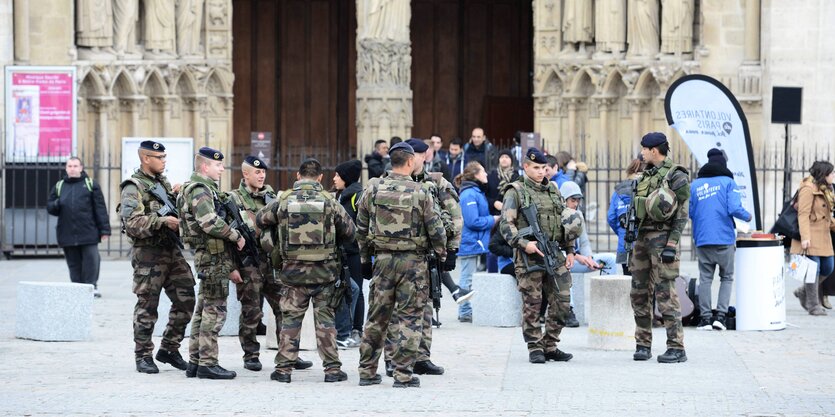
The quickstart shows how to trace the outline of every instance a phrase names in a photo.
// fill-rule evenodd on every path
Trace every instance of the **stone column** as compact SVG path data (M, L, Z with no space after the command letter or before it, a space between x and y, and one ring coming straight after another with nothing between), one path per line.
M632 144L633 150L637 151L640 147L640 141L642 137L646 133L647 126L644 126L642 114L649 111L649 106L651 99L647 98L628 98L629 102L632 119Z
M412 102L413 94L410 87L411 67L411 44L409 36L409 26L411 15L410 0L391 0L384 2L369 0L357 0L357 90L356 94L357 106L357 155L360 160L372 150L374 141L378 139L388 140L391 136L410 137L413 124Z
M546 149L558 149L563 136L562 125L564 125L561 95L564 89L562 77L554 74L563 72L558 66L561 61L559 56L563 42L563 38L561 29L562 13L561 0L534 0L533 5L534 44L533 48L535 77L533 94L534 100L534 130L540 133Z
M115 158L119 157L112 154L112 149L118 148L120 145L114 146L109 138L109 125L110 113L114 110L117 105L117 98L110 96L105 96L101 97L91 97L87 98L87 104L96 111L90 115L95 114L95 120L90 119L87 123L95 123L98 134L97 143L93 144L96 149L98 159L103 166L113 166L113 160L108 158ZM105 169L99 169L97 181L101 184L111 184L111 189L103 189L103 192L111 194L106 196L106 201L119 201L118 187L118 183L114 181L108 181L111 174Z
M14 0L14 14L13 18L14 22L14 59L19 63L26 63L30 60L29 47L29 0ZM8 26L10 29L12 26Z
M28 51L29 65L72 65L75 56L74 35L75 24L74 19L74 1L28 0L29 15L28 24L28 38L29 46Z
M755 63L759 64L760 56L760 24L761 0L746 0L745 5L745 32L744 59L746 63Z

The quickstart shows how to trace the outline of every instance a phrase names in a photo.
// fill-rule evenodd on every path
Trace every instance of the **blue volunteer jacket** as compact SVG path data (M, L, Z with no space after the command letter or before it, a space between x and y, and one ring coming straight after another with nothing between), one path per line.
M691 195L689 209L689 216L692 220L693 234L697 247L708 245L734 245L736 240L735 226L732 217L748 222L752 216L742 207L739 188L733 179L727 176L716 176L714 177L701 177L691 182Z
M634 180L628 179L617 184L611 198L607 215L607 222L611 229L615 232L618 238L617 254L626 254L624 237L626 232L625 228L621 226L621 219L625 221L631 200L631 193Z
M478 185L470 181L465 181L461 184L460 201L464 226L462 232L461 240L458 255L461 256L478 255L488 252L488 246L490 238L490 231L494 223L494 218L489 213L488 203L485 195Z

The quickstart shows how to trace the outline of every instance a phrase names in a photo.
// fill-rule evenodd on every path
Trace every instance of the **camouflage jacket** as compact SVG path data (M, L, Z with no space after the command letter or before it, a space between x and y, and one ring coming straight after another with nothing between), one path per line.
M218 191L217 184L212 180L193 172L189 181L183 184L182 193L178 202L180 209L184 243L187 243L199 253L204 252L212 257L211 261L221 263L229 267L230 273L234 268L230 250L236 250L235 244L241 235L227 223L226 216L218 214L220 204L230 197L226 194Z
M283 191L276 200L259 210L256 217L256 224L264 230L264 235L273 235L275 239L272 259L279 278L283 284L294 285L313 285L333 282L340 271L338 252L342 244L354 240L355 226L346 210L329 194L325 192L319 182L312 180L301 180L295 182L292 189ZM305 258L306 250L324 256ZM297 203L290 207L289 201L310 201L310 204ZM288 253L288 248L292 243L294 251ZM319 206L313 203L324 203ZM324 218L313 218L317 215Z
M256 216L257 212L268 204L276 199L276 194L270 185L266 185L256 192L251 192L242 178L238 188L229 192L228 196L234 200L236 204L241 210L241 216L244 221L255 233L257 238L261 236L261 230L256 225Z
M443 221L432 196L421 183L414 182L411 177L392 172L388 177L370 179L358 205L357 220L357 237L362 262L369 262L376 251L392 251L419 252L432 249L442 261L446 259L446 232Z
M676 213L665 223L656 223L647 218L641 222L640 232L651 231L669 231L667 244L671 246L677 246L680 240L681 235L689 220L690 181L686 171L674 170L669 181L669 187L675 193L678 206ZM667 157L659 166L651 166L642 173L638 180L637 188L639 196L645 197L660 186L664 176L676 165Z
M520 179L508 185L504 191L503 205L499 228L499 231L512 248L523 251L530 240L520 236L518 231L529 225L520 210L528 199L530 204L536 204L538 213L538 221L541 228L548 239L559 244L560 249L569 255L575 252L574 239L568 240L564 239L564 232L561 222L561 217L564 204L555 183L545 180L546 183L537 184L524 174ZM528 195L520 195L517 187L524 190Z
M424 172L413 177L415 180L426 184L425 187L439 205L438 209L441 213L446 232L447 240L446 250L453 250L457 251L459 249L463 225L463 220L459 196L452 184L444 178L442 174L436 172L430 173Z
M156 213L163 205L147 191L158 183L162 185L168 194L171 201L175 201L176 197L169 182L164 175L151 176L138 169L130 178L121 183L121 201L118 209L125 232L135 247L152 246L158 246L175 247L177 243L167 236L163 228L167 227L164 220Z

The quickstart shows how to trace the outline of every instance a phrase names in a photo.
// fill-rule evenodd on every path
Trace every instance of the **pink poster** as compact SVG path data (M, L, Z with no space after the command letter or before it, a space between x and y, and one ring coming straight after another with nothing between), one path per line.
M11 113L7 119L11 125L9 130L11 140L7 141L7 154L11 161L28 161L63 158L73 155L75 134L75 113L74 69L53 69L45 68L32 69L19 67L7 72L8 104L7 111Z

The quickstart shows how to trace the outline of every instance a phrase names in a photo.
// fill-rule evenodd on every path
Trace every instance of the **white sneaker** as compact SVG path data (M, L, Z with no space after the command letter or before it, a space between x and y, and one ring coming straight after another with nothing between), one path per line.
M459 288L454 292L452 294L453 299L458 304L463 303L468 300L474 295L474 291Z
M713 328L709 319L703 318L703 320L702 318L697 326L698 331L699 330L713 330Z

